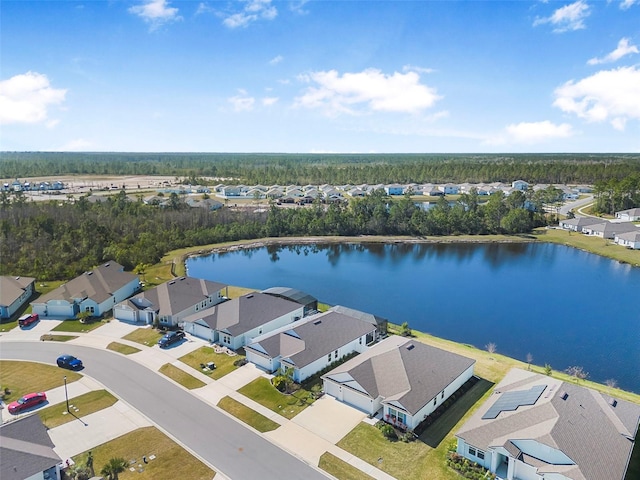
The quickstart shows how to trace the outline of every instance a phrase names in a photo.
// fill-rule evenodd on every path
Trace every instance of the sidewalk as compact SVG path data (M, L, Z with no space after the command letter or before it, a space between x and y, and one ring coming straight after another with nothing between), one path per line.
M170 363L204 382L206 386L189 391L215 408L222 397L228 396L277 423L281 427L262 435L276 445L316 468L321 456L327 451L377 480L393 480L393 477L334 445L366 418L365 414L337 401L330 397L324 396L290 420L237 392L240 388L261 376L270 377L250 363L239 368L216 381L178 360L182 356L203 346L209 346L208 342L188 335L186 342L169 349L161 349L156 346L149 347L121 338L140 327L113 320L90 332L71 334L78 337L69 342L74 344L102 349L114 341L137 348L141 351L127 356L131 359L156 372L165 364ZM64 460L138 428L151 425L143 416L121 401L113 406L50 430L51 437L56 446L55 450ZM1 335L0 341L39 341L41 335L58 325L60 321L42 320L30 330L14 329ZM67 385L69 399L103 387L88 376ZM58 387L47 392L49 403L54 404L65 401L64 387Z

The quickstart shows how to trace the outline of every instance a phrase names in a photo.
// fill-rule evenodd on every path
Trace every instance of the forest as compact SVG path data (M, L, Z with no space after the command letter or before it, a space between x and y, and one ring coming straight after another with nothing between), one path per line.
M273 185L298 185L327 183L335 185L393 183L470 183L511 182L520 178L532 184L593 184L598 181L613 179L621 180L634 173L640 173L640 154L489 154L467 155L413 154L272 154L208 153L90 153L68 152L0 152L0 179L69 175L159 175L183 177L192 183L217 183L222 180L235 183Z
M326 205L319 203L297 208L282 208L272 203L266 211L225 208L212 212L205 209L189 207L176 193L171 194L168 207L145 205L141 199L133 200L122 191L103 202L91 203L85 195L74 202L27 202L25 195L0 192L0 250L2 254L0 274L30 276L45 280L69 279L107 260L115 260L130 270L158 262L165 253L174 249L244 239L314 235L404 235L425 236L467 234L524 233L547 222L542 210L545 203L555 201L556 191L552 188L527 200L524 192L516 192L506 197L500 193L491 196L483 205L475 191L462 195L453 203L442 197L432 209L425 210L408 195L394 201L381 189L372 194L349 202Z
M640 207L640 173L635 173L620 179L616 178L604 179L595 182L594 189L594 194L596 201L593 208L594 212L599 213L612 215L617 211Z

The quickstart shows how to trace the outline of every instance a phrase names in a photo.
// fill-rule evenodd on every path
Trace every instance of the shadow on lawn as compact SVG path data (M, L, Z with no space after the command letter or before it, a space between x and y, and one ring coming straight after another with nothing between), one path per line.
M433 448L436 448L462 418L480 399L489 389L493 387L494 383L488 381L480 378L469 390L452 405L418 437L420 441Z

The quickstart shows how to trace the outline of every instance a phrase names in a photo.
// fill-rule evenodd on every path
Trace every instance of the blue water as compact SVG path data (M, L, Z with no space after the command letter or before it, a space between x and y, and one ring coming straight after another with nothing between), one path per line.
M491 342L496 344L499 353L523 360L531 353L535 365L549 364L556 370L563 370L570 366L582 366L592 380L602 382L613 377L621 388L640 393L640 269L568 247L549 244L355 244L267 247L190 258L187 262L188 275L262 290L276 285L301 289L327 304L340 304L382 316L397 324L408 322L411 328L480 348Z

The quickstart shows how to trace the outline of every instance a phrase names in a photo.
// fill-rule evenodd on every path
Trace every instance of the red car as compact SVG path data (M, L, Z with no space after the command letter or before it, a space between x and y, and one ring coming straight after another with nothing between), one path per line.
M30 409L32 407L40 404L46 402L47 398L45 392L40 392L36 393L32 393L25 395L21 398L9 404L8 407L9 413L14 414L18 413L24 410Z
M36 312L31 314L26 314L22 316L18 319L18 325L22 328L29 326L39 321L39 316Z

